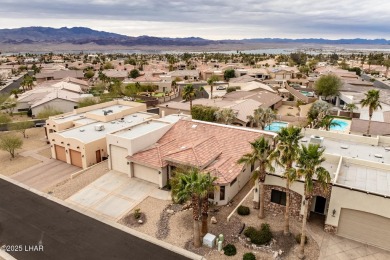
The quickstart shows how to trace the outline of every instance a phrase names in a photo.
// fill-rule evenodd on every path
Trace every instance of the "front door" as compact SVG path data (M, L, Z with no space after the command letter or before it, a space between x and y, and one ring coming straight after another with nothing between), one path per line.
M100 150L97 150L96 153L96 161L97 163L101 162L101 154Z
M324 214L325 212L326 199L323 197L317 196L316 199L315 207L314 212L321 214Z

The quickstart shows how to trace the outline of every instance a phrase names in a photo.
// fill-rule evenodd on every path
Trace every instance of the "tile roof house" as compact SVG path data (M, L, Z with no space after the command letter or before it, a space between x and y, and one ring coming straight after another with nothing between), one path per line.
M243 155L251 151L250 142L262 136L271 140L277 135L268 132L232 126L223 125L194 120L179 120L155 143L146 149L126 157L132 166L132 169L137 169L138 165L142 165L142 171L147 172L144 167L156 170L156 174L162 174L167 175L165 180L169 179L172 172L176 167L196 167L218 178L214 184L222 188L224 194L220 194L220 189L214 193L214 201L220 204L227 204L247 182L250 178L255 167L254 165L242 165L237 163L238 159ZM167 183L159 183L160 188ZM136 176L139 172L133 172L132 175Z

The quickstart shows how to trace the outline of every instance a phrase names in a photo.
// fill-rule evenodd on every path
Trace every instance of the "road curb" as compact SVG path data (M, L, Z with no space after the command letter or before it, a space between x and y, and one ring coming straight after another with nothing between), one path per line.
M11 255L4 251L0 249L0 259L9 260L17 260L17 259L11 256Z
M181 255L191 259L198 260L206 260L206 258L184 249L170 244L166 242L157 239L153 237L120 224L109 219L101 215L90 212L88 210L80 208L72 204L65 201L59 199L49 194L39 191L15 180L0 174L0 178L17 186L27 190L47 199L84 215L115 228L123 231L134 236L154 244ZM13 260L16 259L11 257L13 256L8 256L12 258L5 258L5 260ZM1 258L3 256L0 254Z

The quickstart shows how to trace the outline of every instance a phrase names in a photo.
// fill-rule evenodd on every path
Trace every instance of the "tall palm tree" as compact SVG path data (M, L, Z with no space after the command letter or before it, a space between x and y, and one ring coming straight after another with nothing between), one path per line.
M270 162L269 157L272 151L272 148L268 141L263 136L253 142L250 142L251 147L252 151L242 156L238 161L241 165L242 163L252 165L259 164L259 169L253 172L253 179L258 180L259 186L259 193L258 202L259 210L258 217L262 219L264 216L264 198L265 194L264 185L265 180L267 171L274 172L274 168Z
M390 59L386 59L388 60L384 61L384 66L386 67L385 76L387 78L388 78L388 74L390 66Z
M350 112L350 116L351 118L353 117L353 113L355 109L356 111L357 107L354 103L351 103L346 105L346 109Z
M298 110L298 122L299 120L299 119L301 115L300 116L301 108L300 106L307 104L306 103L299 99L298 99L296 103L296 106Z
M226 125L228 125L232 123L236 118L238 114L239 113L230 108L223 108L218 110L214 113L214 114L217 121L224 123Z
M193 217L194 247L201 247L200 234L199 224L200 214L200 199L203 191L202 190L201 174L197 168L191 168L187 170L178 170L175 174L175 180L172 181L172 195L175 200L180 202L184 202L190 199L192 203Z
M183 88L182 97L185 100L190 102L190 112L192 112L192 101L196 95L197 90L194 88L192 84L188 84Z
M212 100L213 96L213 89L215 82L217 82L219 80L218 76L214 75L212 75L207 81L208 85L210 85L210 92L211 92L210 97Z
M375 111L379 108L382 109L382 107L379 100L380 98L380 94L379 90L371 89L373 90L370 90L366 93L365 94L366 97L360 101L360 103L362 106L363 107L368 107L369 109L369 121L367 131L367 135L371 134L370 133L371 122L374 111Z
M254 122L254 118L255 120L254 116L250 115L249 116L248 114L247 119L250 124L250 127L253 128Z
M280 130L276 139L277 141L276 147L270 156L270 159L280 166L284 168L283 176L286 180L286 203L284 221L285 219L284 230L284 235L290 235L289 224L290 202L290 188L293 183L297 180L298 176L296 170L293 166L293 163L297 161L299 149L299 140L303 138L303 136L301 133L301 128L290 126Z
M298 170L298 175L304 177L304 211L302 225L301 239L300 243L299 254L298 256L301 260L304 256L304 248L306 236L306 226L308 210L309 203L313 196L313 191L315 183L319 184L322 190L326 191L331 178L329 173L324 167L320 166L325 160L323 156L325 149L321 148L317 145L309 144L309 146L302 145L299 153L298 162L300 166Z

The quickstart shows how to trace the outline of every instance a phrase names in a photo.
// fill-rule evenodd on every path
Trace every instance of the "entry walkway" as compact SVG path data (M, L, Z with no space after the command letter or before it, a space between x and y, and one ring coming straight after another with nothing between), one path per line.
M70 203L92 212L96 214L100 214L105 217L108 217L116 221L120 219L125 214L131 210L144 199L149 196L164 200L170 200L170 194L166 191L160 190L156 184L151 183L135 178L129 178L126 174L113 171L110 172L101 177L72 196L66 200Z
M308 222L308 231L309 233L317 243L320 248L320 253L319 260L347 260L351 259L362 260L386 260L390 259L390 252L371 246L348 239L335 235L327 234L329 233L324 232L323 227L319 220L315 220Z

